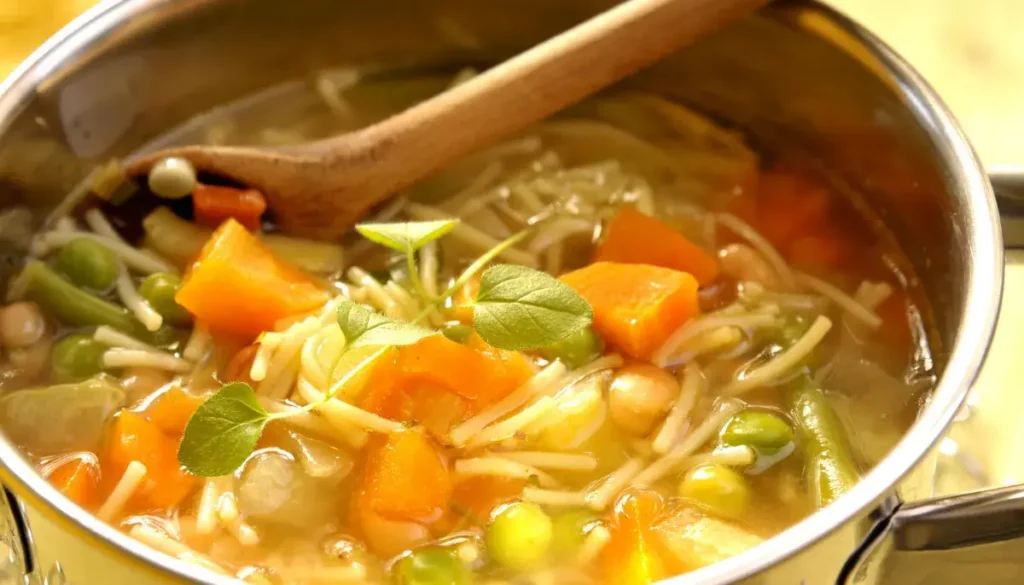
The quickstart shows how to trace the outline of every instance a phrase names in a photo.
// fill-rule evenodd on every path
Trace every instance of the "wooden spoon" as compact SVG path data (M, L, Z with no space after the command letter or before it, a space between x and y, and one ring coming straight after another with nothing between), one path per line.
M194 146L167 149L127 162L128 175L144 174L159 159L170 156L186 157L198 170L229 178L263 192L283 232L330 240L341 235L370 208L442 167L478 149L516 133L632 73L692 41L765 4L769 0L629 0L441 94L374 125L339 136L281 149L246 147Z

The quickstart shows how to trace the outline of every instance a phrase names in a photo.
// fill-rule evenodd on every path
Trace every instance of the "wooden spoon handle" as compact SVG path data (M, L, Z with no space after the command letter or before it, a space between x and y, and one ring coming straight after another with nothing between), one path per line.
M376 161L374 182L396 190L471 152L513 134L594 93L704 35L765 4L769 0L629 0L497 66L468 81L363 131L360 138L363 148L369 147Z

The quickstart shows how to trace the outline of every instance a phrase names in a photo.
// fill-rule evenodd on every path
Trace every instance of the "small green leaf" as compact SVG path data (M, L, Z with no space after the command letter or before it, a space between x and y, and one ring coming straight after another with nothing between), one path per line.
M357 231L371 241L403 253L414 252L426 244L445 235L454 229L460 220L454 219L417 222L393 223L363 223L355 226Z
M189 472L197 476L212 477L230 474L243 464L254 448L261 435L269 415L259 402L257 396L250 386L244 383L233 383L224 387L201 405L190 419L185 429L178 453L179 462Z
M338 313L338 322L349 347L388 345L395 346L411 345L424 338L437 334L439 332L410 323L393 320L370 310L354 302L346 301L339 306Z
M589 304L570 287L557 279L543 272L522 266L508 265L495 265L482 274L479 292L474 305L474 326L482 338L492 346L509 350L526 350L542 348L561 341L593 322L593 311Z

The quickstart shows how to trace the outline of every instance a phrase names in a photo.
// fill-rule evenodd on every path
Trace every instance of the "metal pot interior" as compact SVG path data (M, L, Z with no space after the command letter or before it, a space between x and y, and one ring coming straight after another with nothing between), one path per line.
M979 366L993 328L1001 285L1001 249L994 206L979 164L955 123L924 82L879 42L829 10L807 2L781 2L624 82L673 99L742 130L767 149L797 149L828 173L838 187L855 194L888 229L906 255L931 306L932 354L942 378L918 422L891 455L842 501L798 525L765 546L699 573L711 583L751 574L808 545L884 495L928 449L954 414ZM102 5L65 31L6 82L0 95L0 196L1 205L23 204L42 211L53 205L98 162L128 154L169 129L218 105L325 68L360 66L430 68L493 63L566 28L609 5L608 0L499 0L483 3L471 0L303 0L284 3L276 0L135 0ZM5 481L33 503L50 508L56 495L6 441L0 447ZM76 518L71 530L89 529L111 538L113 533L92 519ZM9 270L17 258L7 257L3 266ZM62 502L59 512L75 512ZM130 548L125 537L112 537Z

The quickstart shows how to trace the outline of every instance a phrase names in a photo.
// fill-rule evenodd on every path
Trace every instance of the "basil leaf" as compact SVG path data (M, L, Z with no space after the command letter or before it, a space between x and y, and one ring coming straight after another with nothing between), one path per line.
M352 301L345 301L338 307L338 322L349 347L385 345L398 346L412 345L423 338L438 334L436 331L405 322L397 321L374 312Z
M569 286L544 272L522 266L508 265L494 265L482 274L479 291L474 306L474 326L479 335L490 345L507 350L526 350L542 348L561 341L593 322L593 311L589 304Z
M460 221L454 218L444 220L397 223L362 223L355 226L356 230L366 238L373 242L403 253L414 252L426 244L445 235L454 229Z
M179 449L178 460L187 471L195 475L207 477L223 476L231 473L241 466L252 452L261 435L269 415L259 402L255 393L250 386L244 383L233 383L224 387L201 405L190 419L185 429Z

